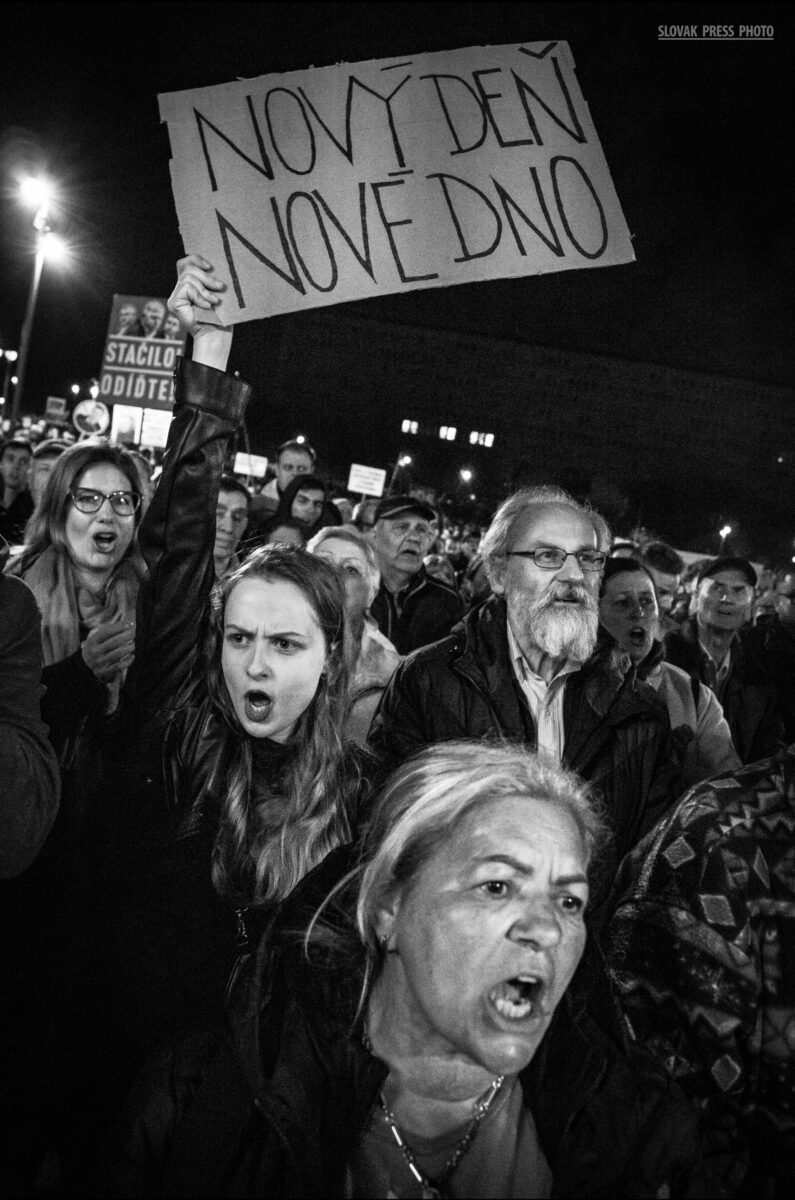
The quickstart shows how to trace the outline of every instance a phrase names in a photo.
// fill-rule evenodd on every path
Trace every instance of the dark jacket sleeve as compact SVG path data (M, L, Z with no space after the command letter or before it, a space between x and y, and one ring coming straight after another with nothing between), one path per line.
M138 601L135 662L130 674L128 692L140 712L152 712L188 684L197 662L201 644L202 623L214 577L213 550L215 535L215 514L221 474L230 440L239 425L252 390L250 386L232 376L186 359L179 359L175 375L175 407L160 480L140 530L139 543L148 571Z
M411 657L396 669L383 694L371 727L368 742L384 773L396 767L412 754L437 740L445 740L428 723L427 687L424 683L428 668ZM465 731L449 732L448 737L466 736ZM438 695L439 704L443 705L443 696L440 688Z
M0 575L0 783L3 792L0 807L0 878L10 878L19 874L31 864L41 848L53 824L60 803L60 778L56 759L40 714L42 656L40 628L41 618L32 592L21 581Z
M45 692L41 702L42 716L50 731L50 739L58 754L70 739L78 734L86 717L101 716L104 711L107 695L107 688L94 674L84 661L82 651L78 651L66 658L43 669L42 676Z

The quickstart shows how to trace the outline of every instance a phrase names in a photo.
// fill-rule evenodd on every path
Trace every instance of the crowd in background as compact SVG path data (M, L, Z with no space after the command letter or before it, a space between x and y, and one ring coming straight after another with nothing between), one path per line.
M232 471L234 445L252 389L224 370L230 335L200 322L215 285L208 263L186 258L171 308L194 339L194 357L177 365L175 412L165 457L27 424L0 446L0 751L3 906L3 1156L8 1195L785 1195L795 1181L795 975L792 952L795 911L795 567L727 555L690 562L658 537L616 541L602 516L551 482L510 495L483 528L442 516L431 485L358 500L333 493L305 437L275 447L271 477L255 486Z

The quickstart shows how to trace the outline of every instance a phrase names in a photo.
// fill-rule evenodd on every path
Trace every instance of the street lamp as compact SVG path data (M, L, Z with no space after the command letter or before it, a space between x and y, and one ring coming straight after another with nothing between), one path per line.
M461 469L459 473L461 481L465 484L469 484L471 482L473 475L472 469Z
M388 491L391 493L394 487L399 470L410 466L413 460L410 455L399 455L395 463L390 480Z
M20 196L24 202L34 205L37 210L32 224L37 233L37 244L33 275L20 339L19 362L10 418L15 421L19 417L34 318L41 276L45 260L62 261L66 253L64 243L52 231L48 223L49 212L52 199L52 189L46 181L30 177L20 180Z
M726 539L732 534L732 525L726 524L719 530L720 542L720 555L723 555Z
M6 361L5 373L3 387L2 397L0 397L0 405L4 405L9 394L10 384L12 376L13 367L18 358L18 352L15 350L0 350L0 357L4 357Z

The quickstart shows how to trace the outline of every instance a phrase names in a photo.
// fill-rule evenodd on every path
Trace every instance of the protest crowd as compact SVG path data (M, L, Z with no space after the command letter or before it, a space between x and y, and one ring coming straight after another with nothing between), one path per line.
M444 520L430 484L357 500L330 485L306 438L275 446L272 476L257 486L234 472L233 450L253 387L226 370L233 332L206 319L224 289L209 260L186 256L169 303L120 314L126 337L192 337L192 351L177 360L173 420L160 460L99 436L72 437L42 423L10 428L0 447L0 846L4 926L0 1177L7 1196L789 1197L795 1178L795 569L726 554L687 563L661 536L617 541L601 513L551 480L510 493L483 526Z

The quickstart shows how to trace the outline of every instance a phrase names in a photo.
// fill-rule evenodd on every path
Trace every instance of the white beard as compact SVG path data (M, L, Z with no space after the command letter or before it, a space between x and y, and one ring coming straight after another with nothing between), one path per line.
M528 642L553 659L563 658L576 663L585 663L594 652L598 633L598 609L595 601L585 588L575 585L556 583L537 600L531 601L517 593L507 601L518 622L517 627ZM570 595L579 601L576 605L555 605L555 601Z

